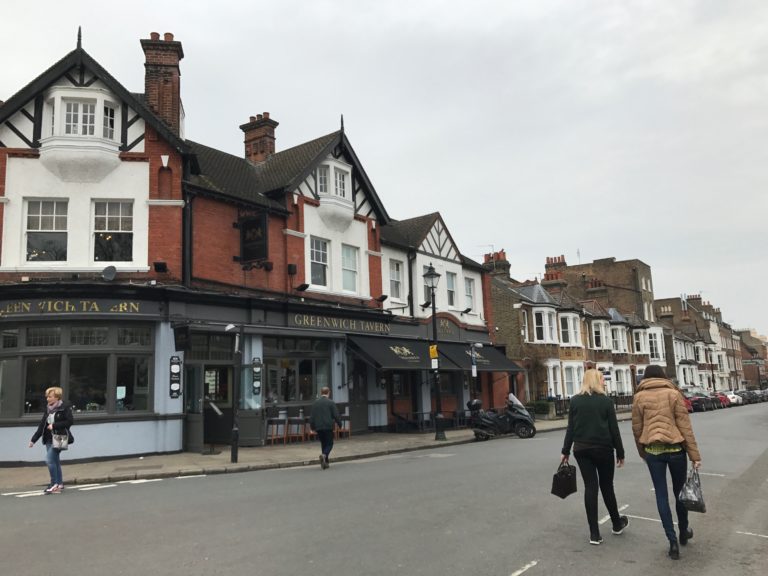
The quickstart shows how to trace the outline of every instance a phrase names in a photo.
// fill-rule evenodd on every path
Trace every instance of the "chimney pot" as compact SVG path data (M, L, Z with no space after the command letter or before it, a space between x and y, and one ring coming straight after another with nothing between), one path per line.
M263 119L263 115L261 114L257 114L257 120L261 120Z
M174 39L174 35L171 33L168 32L164 33L164 40L167 42L172 42Z
M155 32L151 32L150 35L150 39L154 41L158 41L160 36L159 33Z
M265 112L267 111L263 112L263 118L265 119L269 119L270 115L269 112Z
M256 117L254 116L250 116L250 122L254 122L256 121Z

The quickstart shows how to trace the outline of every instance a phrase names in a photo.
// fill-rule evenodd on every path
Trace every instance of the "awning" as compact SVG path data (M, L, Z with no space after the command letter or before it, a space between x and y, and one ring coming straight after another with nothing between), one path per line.
M358 336L348 336L348 341L352 344L355 351L371 361L380 369L391 370L416 370L429 369L430 365L428 345L426 341L401 339L386 337Z
M510 372L522 372L525 370L509 359L502 352L489 345L482 348L474 348L477 371ZM459 366L462 370L471 371L472 362L470 354L470 344L456 343L438 343L438 349L439 353L455 364Z

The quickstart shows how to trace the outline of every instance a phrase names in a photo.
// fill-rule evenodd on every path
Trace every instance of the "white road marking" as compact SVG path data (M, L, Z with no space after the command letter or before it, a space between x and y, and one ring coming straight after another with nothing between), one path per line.
M754 536L768 539L768 535L759 534L755 533L738 531L735 533L743 535Z
M81 484L83 485L78 484L73 486L70 486L71 489L77 489L88 488L96 486L97 486L101 485L97 483L92 483L90 484Z
M510 576L519 576L531 568L537 565L538 564L538 560L533 560L535 561L530 562L518 570L512 573Z
M645 520L655 522L661 523L661 519L649 518L640 516L630 515L626 515L630 518ZM673 524L677 525L677 522L673 522Z
M206 477L208 475L204 474L199 474L195 475L187 475L179 476L175 477L175 479L179 479L196 478Z
M0 494L3 496L10 496L29 495L41 493L43 492L42 488L41 490L16 492L4 493Z
M707 476L722 477L726 477L726 475L724 474L717 473L699 472L699 475L702 476Z
M89 491L102 489L106 488L117 487L117 484L99 484L101 485L90 486L92 487L82 488L81 488L77 490L84 491Z
M152 482L157 482L162 481L162 478L158 478L154 479L142 479L123 481L119 481L118 484L140 484Z
M606 515L608 516L603 517L598 523L602 525L610 519L610 515ZM618 508L619 512L620 512L624 510L630 506L626 504Z
M23 494L19 494L15 497L21 498L39 496L46 495L44 494L46 493L41 490L39 491Z

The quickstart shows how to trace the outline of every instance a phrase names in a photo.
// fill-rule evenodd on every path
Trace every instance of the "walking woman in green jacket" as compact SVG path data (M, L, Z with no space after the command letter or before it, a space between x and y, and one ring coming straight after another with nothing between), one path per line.
M580 392L571 398L568 422L562 453L561 461L568 462L572 445L574 454L584 482L584 501L590 533L590 544L597 545L602 543L598 520L598 487L612 521L612 533L619 536L629 524L627 517L619 515L613 482L615 469L614 462L614 451L618 468L623 466L625 454L619 430L613 401L605 395L605 388L602 374L597 369L589 369L585 371Z

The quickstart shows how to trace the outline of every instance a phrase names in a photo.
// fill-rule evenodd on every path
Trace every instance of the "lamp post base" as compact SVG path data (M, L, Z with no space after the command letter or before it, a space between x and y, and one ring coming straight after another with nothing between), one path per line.
M435 420L435 441L443 441L447 440L443 427L444 419L442 414L437 414Z

